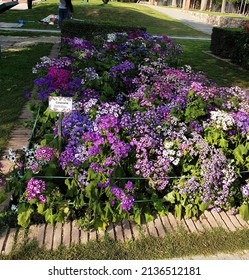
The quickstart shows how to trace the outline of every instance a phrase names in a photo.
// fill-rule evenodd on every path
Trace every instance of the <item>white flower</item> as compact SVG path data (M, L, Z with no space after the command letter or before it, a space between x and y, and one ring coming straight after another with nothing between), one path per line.
M107 34L107 42L114 42L116 39L116 34L114 33L109 33L111 34Z
M215 126L217 128L221 128L225 131L227 130L234 125L235 122L233 118L227 112L219 110L215 111L212 111L210 112L211 116L211 121Z
M182 154L181 151L177 151L176 156L181 157Z
M19 208L15 205L11 205L11 211L15 211L15 213L18 209Z
M168 156L168 151L167 150L163 150L162 154L163 154L164 157Z
M167 149L171 148L174 144L173 142L165 142L164 145L165 149Z
M168 154L173 156L173 154L174 156L176 152L173 150L168 150Z

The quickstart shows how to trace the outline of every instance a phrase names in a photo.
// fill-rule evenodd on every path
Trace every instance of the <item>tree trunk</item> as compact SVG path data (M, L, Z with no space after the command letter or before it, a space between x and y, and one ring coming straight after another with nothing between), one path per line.
M172 0L172 7L177 7L177 0Z
M209 11L212 11L213 1L214 0L211 0L209 6Z
M221 13L225 13L226 5L227 0L222 0L222 2Z
M247 4L245 0L244 7L242 14L245 14L246 10L246 6Z
M200 9L201 11L205 11L207 8L207 0L203 0L201 1L201 5Z

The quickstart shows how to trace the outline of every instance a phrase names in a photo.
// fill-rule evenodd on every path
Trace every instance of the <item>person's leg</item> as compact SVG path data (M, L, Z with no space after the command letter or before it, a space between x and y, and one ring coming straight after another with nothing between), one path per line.
M61 24L64 19L68 19L69 18L68 14L68 10L66 9L59 9L59 16L58 23L58 27L61 28Z

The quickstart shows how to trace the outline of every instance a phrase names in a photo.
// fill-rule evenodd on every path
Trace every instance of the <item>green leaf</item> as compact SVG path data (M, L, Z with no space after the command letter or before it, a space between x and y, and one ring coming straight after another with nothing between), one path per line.
M180 205L175 205L175 212L176 216L180 221L182 217L182 205L178 204Z
M169 193L163 197L164 200L173 204L174 204L176 200L175 197L175 192L173 191Z
M248 221L249 219L249 208L247 204L244 204L239 207L239 211L240 215L243 220Z
M18 205L18 224L23 227L26 228L28 227L30 223L31 215L33 212L33 208L29 205L27 205L23 203Z
M204 212L208 207L208 205L204 203L202 203L198 205L200 210L200 211Z
M94 222L94 228L98 229L99 230L104 230L106 229L108 225L107 221L103 221L101 218L97 217Z
M148 222L149 222L154 220L154 216L151 214L147 212L144 213L145 217L145 221Z
M229 147L228 146L228 142L229 143L226 139L222 137L220 140L220 147L225 148Z
M45 220L53 225L55 224L55 223L57 217L57 221L64 221L64 214L62 219L58 219L58 215L57 214L53 214L53 212L51 208L48 208L48 209L44 211L44 214Z
M39 203L37 209L38 213L43 214L44 211L46 207L45 208L45 204L41 203Z
M134 220L137 224L141 224L141 209L136 209L134 215Z
M188 204L187 206L186 204L185 211L185 218L188 219L192 217L193 215L193 205L192 204Z
M2 193L0 193L0 204L7 199L8 196L6 194Z
M234 150L233 153L237 161L237 163L241 164L245 164L244 163L243 155L246 155L248 153L248 149L243 145L242 144L238 145Z

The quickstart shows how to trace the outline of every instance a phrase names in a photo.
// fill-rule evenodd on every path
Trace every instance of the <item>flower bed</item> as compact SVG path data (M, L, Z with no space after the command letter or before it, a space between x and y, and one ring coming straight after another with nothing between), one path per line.
M51 223L62 222L68 219L77 219L82 227L106 228L108 224L125 218L132 219L139 223L143 213L147 221L152 220L154 214L164 215L171 211L178 217L196 217L207 209L214 211L229 210L233 213L239 211L244 219L248 219L248 207L249 187L248 183L249 147L248 141L249 131L249 102L245 92L239 88L222 88L212 83L201 73L194 73L189 66L179 67L181 47L174 44L167 36L155 37L143 32L128 34L124 33L99 36L90 42L79 38L65 39L69 46L67 55L56 59L42 58L42 62L35 67L34 72L38 76L34 81L37 92L31 96L40 100L35 134L33 138L33 146L19 151L10 151L9 156L16 164L16 168L0 181L8 191L13 189L13 204L17 205L18 223L26 228L32 221L42 218ZM73 98L73 109L70 113L59 114L48 109L48 96L64 96ZM38 109L35 105L31 107L36 115Z

